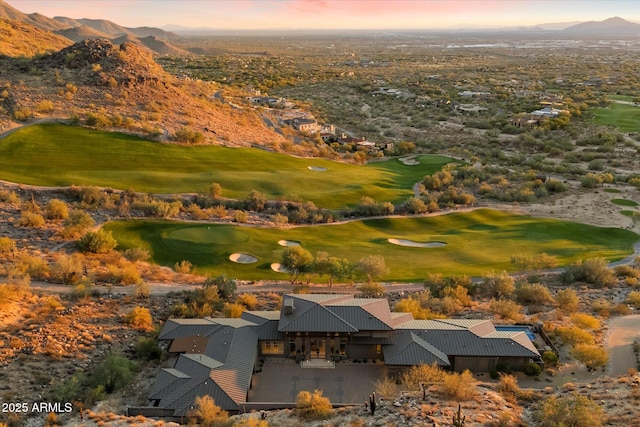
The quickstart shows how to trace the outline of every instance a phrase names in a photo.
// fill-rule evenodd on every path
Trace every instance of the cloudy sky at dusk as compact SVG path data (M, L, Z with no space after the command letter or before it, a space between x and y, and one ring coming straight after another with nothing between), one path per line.
M193 27L206 27L220 29L337 29L341 28L360 29L409 28L494 27L538 24L543 23L600 20L615 16L619 16L628 20L640 21L640 0L288 0L49 0L6 0L10 5L26 13L38 12L49 17L62 16L82 18L107 19L126 26L159 26L170 24Z

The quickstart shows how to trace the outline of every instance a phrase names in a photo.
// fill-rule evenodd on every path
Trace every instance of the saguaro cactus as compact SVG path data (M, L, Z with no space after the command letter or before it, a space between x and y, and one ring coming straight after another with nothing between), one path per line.
M452 418L453 425L456 427L463 427L465 424L466 416L461 415L461 407L459 403L457 414L454 414Z

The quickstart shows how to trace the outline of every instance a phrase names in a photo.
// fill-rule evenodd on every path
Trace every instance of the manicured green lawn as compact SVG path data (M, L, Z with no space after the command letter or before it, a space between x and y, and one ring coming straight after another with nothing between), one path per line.
M629 210L621 210L620 213L633 219L640 219L640 212Z
M628 132L635 132L640 131L640 107L636 106L612 103L609 108L598 108L594 110L594 122L598 124L617 126L621 131Z
M640 236L626 230L599 227L557 220L533 218L487 209L465 213L459 213L423 218L392 218L351 222L347 224L298 227L285 230L227 225L162 221L122 221L106 223L105 229L112 231L119 243L119 248L143 247L149 249L156 263L172 266L183 258L193 263L199 271L216 275L223 273L241 279L288 278L286 274L270 271L270 263L280 261L284 248L277 243L282 239L297 241L314 254L319 250L357 262L362 256L379 254L384 256L390 272L383 280L414 281L424 279L428 273L480 275L490 270L511 270L510 257L514 254L533 255L544 252L557 257L563 265L582 258L603 257L609 260L620 259L632 253L632 245ZM421 248L397 246L388 242L389 237L420 242L446 242L445 246L437 248ZM242 265L229 261L228 256L237 252L247 253L260 259L255 264Z
M638 203L632 200L624 199L612 199L611 202L617 205L624 206L634 207L639 205Z
M605 187L604 192L611 193L621 193L622 191L618 189L610 188L606 188Z
M359 166L320 159L303 159L256 149L213 146L196 146L190 147L152 142L128 135L90 130L78 127L48 124L25 127L0 140L0 179L19 183L50 186L93 185L155 193L173 193L206 192L213 181L221 184L224 197L243 198L254 188L272 199L301 199L313 201L320 207L339 208L357 204L362 196L368 195L379 201L400 202L413 194L412 185L454 160L448 157L423 155L418 157L421 165L407 166L396 159ZM326 168L323 172L310 170L310 166Z

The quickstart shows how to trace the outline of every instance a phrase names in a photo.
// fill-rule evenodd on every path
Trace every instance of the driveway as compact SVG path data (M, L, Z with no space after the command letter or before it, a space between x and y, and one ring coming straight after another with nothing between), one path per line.
M387 368L381 363L371 364L337 363L333 369L323 368L302 368L291 360L278 359L274 361L267 359L263 365L262 372L255 374L252 379L252 388L249 392L248 402L295 402L298 392L305 390L312 392L317 389L323 390L323 396L328 397L332 404L341 403L350 403L363 404L375 389L376 380L384 378L387 374Z
M610 321L609 326L611 331L607 343L610 353L609 375L613 377L620 375L626 375L630 368L637 368L632 346L634 337L640 336L640 315L632 315L614 318Z

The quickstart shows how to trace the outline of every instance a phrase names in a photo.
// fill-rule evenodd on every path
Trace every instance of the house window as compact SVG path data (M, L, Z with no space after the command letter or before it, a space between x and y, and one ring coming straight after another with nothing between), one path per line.
M261 346L262 354L283 354L284 352L284 342L282 341L263 341Z
M376 353L379 354L381 353L381 346L382 345L378 344L376 346Z

